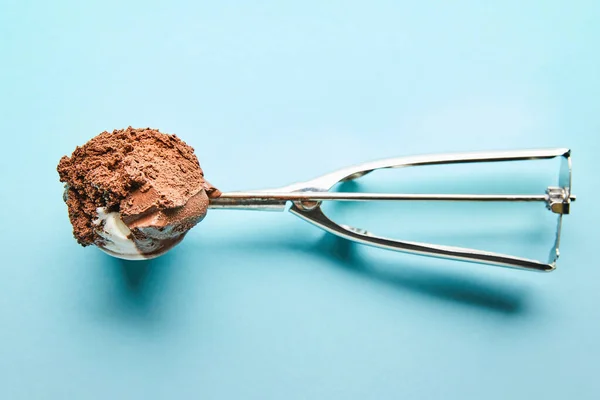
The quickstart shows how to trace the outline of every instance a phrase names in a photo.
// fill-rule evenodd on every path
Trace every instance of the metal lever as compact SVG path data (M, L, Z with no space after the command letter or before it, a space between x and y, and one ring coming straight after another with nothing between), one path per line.
M283 201L300 202L301 206L306 209L313 208L323 201L449 201L463 202L467 201L484 202L545 202L548 209L557 214L568 214L570 201L576 201L576 196L572 195L567 196L565 188L549 187L544 195L493 195L471 194L401 194L379 193L331 192L308 191L300 192L239 192L225 193L211 203L211 208L236 208L247 207L251 209L261 205L278 204Z

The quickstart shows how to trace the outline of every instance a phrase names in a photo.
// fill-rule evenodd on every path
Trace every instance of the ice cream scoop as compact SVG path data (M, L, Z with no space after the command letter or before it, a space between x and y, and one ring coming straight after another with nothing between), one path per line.
M136 129L130 128L101 133L82 146L76 148L71 157L63 156L58 165L60 180L66 184L64 198L67 204L75 238L82 246L95 245L111 255L127 259L146 259L158 256L169 250L182 240L188 231L205 217L210 197L216 197L221 193L204 179L204 175L193 149L175 135L162 133L155 129Z
M558 258L562 217L570 212L571 204L575 199L571 192L571 152L566 148L438 154L401 157L369 162L341 169L311 180L271 190L223 193L207 182L192 148L174 135L165 134L153 129L129 129L102 133L74 151L71 157L63 157L58 166L61 181L66 183L65 196L75 237L82 246L95 245L113 256L129 259L146 259L164 254L182 240L188 231L204 218L208 209L285 210L335 235L366 245L420 255L536 271L553 271ZM399 201L540 202L559 217L549 259L541 261L475 249L392 239L376 235L363 229L335 223L320 209L323 201ZM418 194L331 192L340 182L357 179L375 170L446 164L547 160L557 158L561 160L557 186L548 187L545 193L531 194Z

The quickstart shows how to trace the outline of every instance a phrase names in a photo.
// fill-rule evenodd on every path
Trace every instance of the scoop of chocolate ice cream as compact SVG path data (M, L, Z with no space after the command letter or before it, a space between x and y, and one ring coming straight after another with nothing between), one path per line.
M218 197L221 193L204 179L204 175L193 149L175 135L162 133L151 128L135 129L130 127L126 129L102 132L84 145L76 148L71 157L63 156L57 167L61 182L65 182L65 198L75 238L83 246L96 245L111 255L128 259L143 259L152 258L164 253L181 241L187 232L205 217L210 197Z

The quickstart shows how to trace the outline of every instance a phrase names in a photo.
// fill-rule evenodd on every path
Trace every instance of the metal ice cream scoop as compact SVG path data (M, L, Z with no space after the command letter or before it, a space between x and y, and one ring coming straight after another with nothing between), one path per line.
M210 200L209 209L225 209L271 211L284 211L288 209L293 214L335 235L363 244L390 250L440 258L457 260L536 271L551 271L555 269L559 253L560 235L563 215L569 214L571 205L575 198L571 191L571 151L565 148L550 149L483 152L425 155L394 158L360 164L329 173L315 179L275 189L255 191L222 193L219 197ZM396 240L375 235L360 228L339 224L327 217L321 208L322 201L411 201L496 202L538 202L547 207L549 211L556 214L558 219L554 243L548 260L541 261L473 249L409 241ZM357 179L373 171L382 169L465 163L500 162L553 159L561 157L561 164L557 186L548 187L545 193L523 195L519 194L410 194L338 192L331 192L332 188L340 182Z

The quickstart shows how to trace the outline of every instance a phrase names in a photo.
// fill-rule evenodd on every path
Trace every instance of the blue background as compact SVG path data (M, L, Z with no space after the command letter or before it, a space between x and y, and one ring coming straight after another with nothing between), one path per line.
M2 143L0 205L2 256L0 260L0 399L210 398L289 398L599 399L600 271L597 260L600 61L600 8L597 2L475 2L250 2L103 2L3 0L0 6L0 132ZM574 190L579 198L565 222L560 268L549 275L431 259L334 243L319 230L288 214L213 211L176 250L152 262L132 264L113 259L94 248L82 248L73 241L56 169L58 160L97 133L127 126L151 126L177 134L194 147L208 178L224 191L280 186L361 161L419 153L560 146L574 149ZM435 231L434 219L424 218L420 228ZM503 221L518 224L521 219L507 215Z

